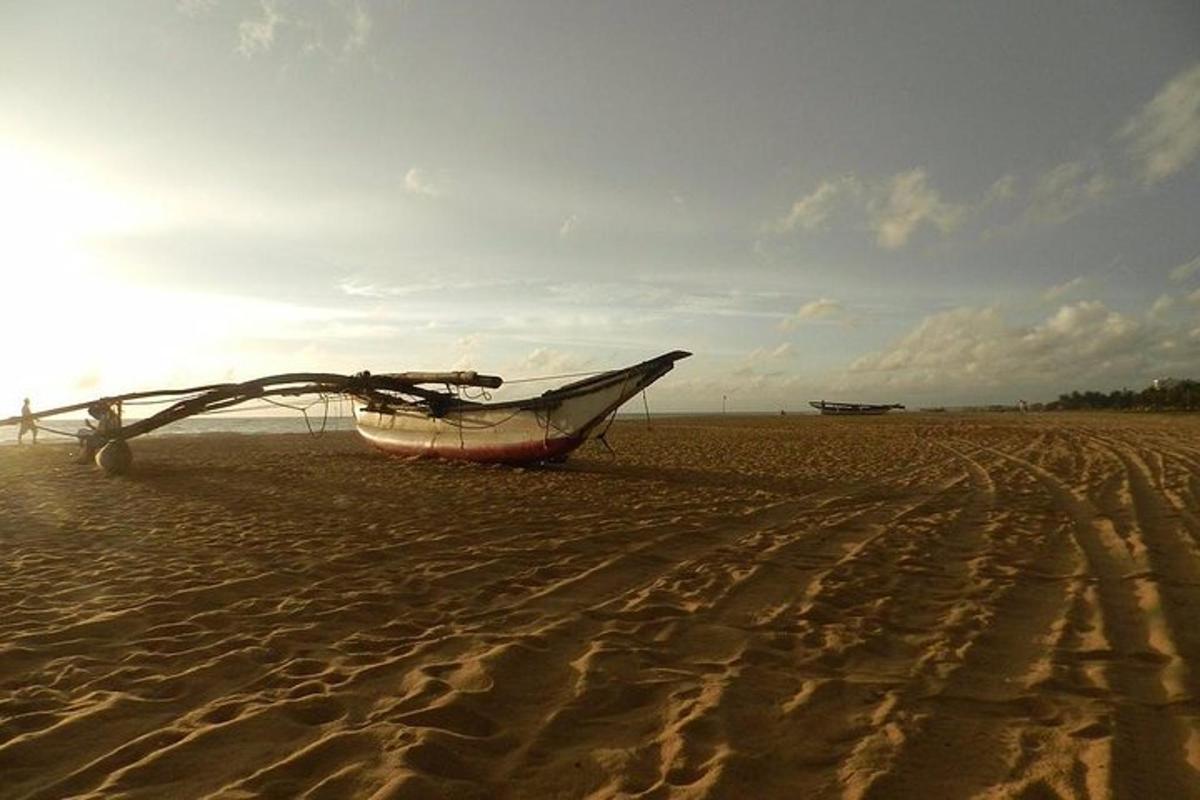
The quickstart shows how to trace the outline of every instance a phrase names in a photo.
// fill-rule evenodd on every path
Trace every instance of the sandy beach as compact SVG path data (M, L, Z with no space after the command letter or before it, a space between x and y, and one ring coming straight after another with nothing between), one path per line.
M118 479L70 462L67 447L3 448L0 461L0 797L756 798L839 797L1200 798L1200 418L1168 415L907 415L880 418L710 417L618 422L610 436L616 456L591 443L562 468L518 469L390 458L367 448L354 434L178 437L137 441L134 473Z

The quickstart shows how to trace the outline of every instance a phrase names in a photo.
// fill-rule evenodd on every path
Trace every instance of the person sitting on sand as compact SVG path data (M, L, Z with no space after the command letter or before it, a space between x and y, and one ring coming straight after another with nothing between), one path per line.
M91 419L85 419L85 424L101 437L105 439L112 437L120 429L120 420L110 403L103 401L97 401L88 407L88 414L97 420L94 424Z
M21 417L18 435L18 444L22 444L24 435L28 432L32 432L32 444L36 446L38 433L38 429L35 418L31 410L29 398L25 398L21 410Z

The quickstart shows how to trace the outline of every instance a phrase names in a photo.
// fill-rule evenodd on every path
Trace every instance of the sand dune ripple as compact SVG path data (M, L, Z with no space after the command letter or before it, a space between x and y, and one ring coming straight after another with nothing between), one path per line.
M1200 797L1200 419L1132 415L902 416L875 419L701 418L618 424L611 434L620 458L587 447L564 468L516 469L391 459L368 450L351 435L177 438L139 442L133 475L115 480L70 463L63 448L5 449L0 458L0 797L742 798L747 797Z

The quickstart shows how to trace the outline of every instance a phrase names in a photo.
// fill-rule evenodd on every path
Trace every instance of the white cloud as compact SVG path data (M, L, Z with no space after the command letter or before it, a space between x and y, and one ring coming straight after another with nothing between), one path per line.
M454 343L453 348L457 356L451 363L450 370L469 370L479 368L481 360L481 350L485 340L481 334L473 333L458 338Z
M1164 319L1175 308L1176 304L1175 298L1167 294L1161 294L1155 301L1148 312L1148 316L1155 320Z
M887 249L901 249L921 227L931 227L948 236L971 217L1009 217L1004 223L993 218L983 231L985 239L1010 224L1059 225L1130 189L1123 156L1134 158L1143 183L1154 184L1182 171L1200 155L1200 63L1177 75L1118 131L1116 140L1125 142L1126 153L1115 152L1111 144L1084 158L1063 162L1034 178L1022 180L1010 173L996 179L977 201L966 204L946 202L930 183L925 169L914 168L883 180L861 180L852 174L823 181L814 190L796 200L785 215L762 226L763 231L777 233L828 231L833 226L839 212L856 215L850 225L863 225L876 234L877 245ZM1029 184L1028 191L1018 192L1019 184Z
M259 0L258 15L240 21L238 25L238 52L247 57L272 51L286 30L290 38L288 43L302 54L322 54L335 58L346 57L364 49L369 40L373 25L371 16L359 0L328 0L322 3L293 0ZM189 16L199 16L212 8L216 0L179 0L179 9Z
M386 284L366 281L361 278L353 277L338 282L337 287L345 296L368 298L384 298L399 297L420 294L443 294L449 291L462 292L484 290L494 291L513 286L513 282L505 280L489 281L479 281L463 279L451 281L428 280Z
M256 53L269 51L275 42L276 32L279 26L284 20L275 3L265 0L260 0L261 17L256 19L249 19L241 21L238 26L239 40L238 51L248 58Z
M807 231L825 230L832 213L844 202L859 195L863 186L853 174L824 181L813 192L795 201L788 214L768 227L773 230L780 233L792 231L798 228Z
M442 193L440 188L433 180L426 171L418 167L412 167L407 172L404 179L406 189L413 193L433 197L438 196Z
M198 17L203 16L210 12L217 5L217 0L177 0L176 5L179 12L190 17Z
M546 375L578 372L587 369L591 363L590 359L577 356L550 347L537 347L528 354L519 365L523 377L542 377Z
M481 334L476 333L463 336L456 340L455 346L462 350L472 350L476 349L482 344L484 340Z
M1114 187L1114 183L1100 168L1086 165L1078 160L1059 164L1039 177L1035 182L1025 216L1027 221L1037 224L1052 225L1064 222L1076 216L1094 205L1110 193Z
M819 319L838 315L844 310L841 303L832 299L822 297L805 304L796 312L797 319Z
M786 332L793 330L806 322L831 319L841 317L845 310L843 304L836 300L822 297L804 304L792 315L781 321L778 326L779 330Z
M1197 255L1195 258L1172 269L1169 274L1170 280L1174 282L1183 282L1200 273L1200 255Z
M905 245L914 231L925 223L932 224L944 233L950 233L963 219L966 209L961 206L943 202L938 192L927 185L927 175L923 169L914 169L893 176L882 195L877 196L873 203L872 228L876 233L878 245L888 249L896 249Z
M895 174L885 181L865 182L852 174L824 181L815 190L795 201L785 216L764 226L764 230L779 233L787 233L799 230L809 232L828 230L835 215L843 211L856 217L850 224L866 227L875 233L878 246L894 250L905 245L915 231L924 225L931 225L946 234L954 230L965 218L969 209L965 206L944 202L937 190L928 185L928 174L919 168ZM1005 190L1003 183L999 190Z
M395 295L401 293L392 287L382 287L372 284L365 284L352 280L347 280L342 282L338 286L339 290L345 295L354 297L380 298Z
M940 371L952 366L968 373L975 373L981 365L981 347L989 341L998 341L1004 333L1004 322L995 308L978 309L965 307L931 315L922 320L917 327L887 350L861 357L850 365L850 372L869 372Z
M796 349L792 343L785 342L773 347L760 347L752 349L743 356L740 361L727 367L726 379L731 376L737 379L741 389L759 391L788 377L787 362L795 357ZM722 393L732 394L737 390L721 387Z
M1128 153L1137 163L1143 183L1153 184L1169 178L1189 165L1200 153L1200 64L1196 64L1176 76L1119 131L1119 138L1128 141Z
M576 214L571 214L564 220L559 229L558 235L561 239L565 239L571 235L576 229L580 221Z
M1068 281L1048 288L1042 294L1043 301L1052 302L1058 300L1083 286L1085 280L1082 276L1078 276Z
M359 2L354 2L346 10L346 19L349 31L343 45L343 52L347 54L360 50L366 46L372 29L372 20L370 16Z
M1171 325L1148 314L1143 320L1108 308L1100 301L1082 301L1062 306L1046 318L1032 325L1011 324L998 308L958 308L925 317L913 330L886 349L855 360L844 377L847 385L952 396L974 393L995 396L998 389L1018 393L1039 392L1049 397L1075 387L1101 388L1117 385L1137 385L1155 374L1188 374L1200 370L1200 341L1189 342L1183 324Z
M790 342L784 342L772 348L756 348L748 353L745 359L746 366L753 367L754 364L765 361L781 360L791 358L796 355L796 348L794 344Z
M1012 174L1006 174L995 181L985 194L984 205L994 205L1004 203L1013 200L1016 196L1016 191L1017 179Z

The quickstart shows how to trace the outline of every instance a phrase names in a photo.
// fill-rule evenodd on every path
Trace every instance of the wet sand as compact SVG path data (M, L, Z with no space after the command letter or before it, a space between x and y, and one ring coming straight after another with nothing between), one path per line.
M135 473L119 480L69 462L65 448L0 449L0 797L790 798L797 797L1200 797L1200 418L1162 415L905 415L882 418L700 418L618 423L610 436L617 458L590 444L562 469L517 469L393 459L370 451L353 434L189 437L135 442Z

